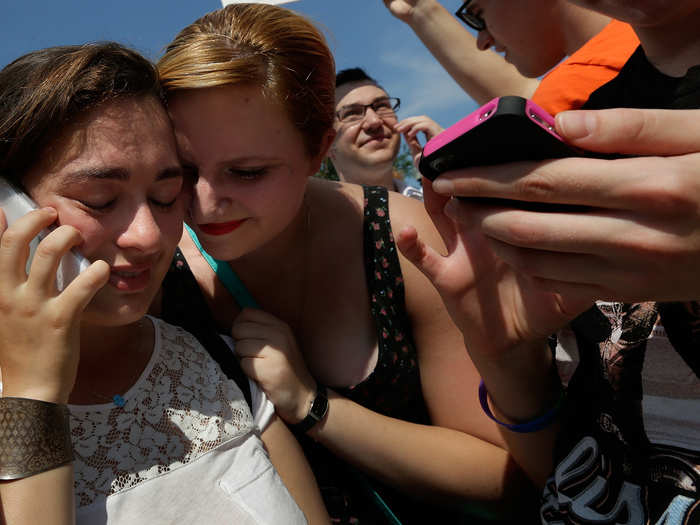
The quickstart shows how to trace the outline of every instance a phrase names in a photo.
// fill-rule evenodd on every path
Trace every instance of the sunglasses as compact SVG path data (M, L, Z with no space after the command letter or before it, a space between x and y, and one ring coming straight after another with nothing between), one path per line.
M486 24L483 18L479 14L475 14L469 11L468 7L471 1L472 0L465 0L461 6L455 13L456 16L470 27L477 31L482 31L486 29Z

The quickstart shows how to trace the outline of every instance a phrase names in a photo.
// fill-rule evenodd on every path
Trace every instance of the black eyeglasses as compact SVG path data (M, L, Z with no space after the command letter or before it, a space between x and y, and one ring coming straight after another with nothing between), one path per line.
M461 6L455 13L455 15L470 27L478 31L482 31L486 29L486 23L480 14L473 13L468 10L468 6L472 0L466 0Z
M341 107L336 113L338 120L345 123L350 123L362 120L365 116L367 108L371 108L381 119L392 118L396 118L395 111L400 107L400 99L393 97L383 97L376 100L369 104L352 104Z

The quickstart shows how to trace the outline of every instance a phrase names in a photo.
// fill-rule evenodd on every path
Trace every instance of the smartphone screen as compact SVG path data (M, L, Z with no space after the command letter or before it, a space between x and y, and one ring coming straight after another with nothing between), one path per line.
M573 156L585 156L585 152L567 144L558 136L554 128L554 119L544 110L531 101L518 96L509 96L494 99L433 138L425 144L419 164L419 171L431 181L445 171L473 166L488 165L527 160L540 160Z
M15 221L32 210L37 209L36 205L27 194L21 191L4 179L0 177L0 207L4 212L9 226ZM58 291L62 290L82 271L90 265L89 261L74 248L62 257L57 273L56 280ZM30 242L30 251L26 268L28 273L31 264L32 258L39 243L51 230L46 229Z

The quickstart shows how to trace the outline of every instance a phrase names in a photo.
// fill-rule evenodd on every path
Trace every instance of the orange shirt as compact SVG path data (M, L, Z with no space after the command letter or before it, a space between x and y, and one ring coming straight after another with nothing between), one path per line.
M603 30L592 38L578 50L545 75L532 97L533 101L553 115L563 110L579 108L585 103L591 93L601 86L614 78L638 46L639 40L631 27L627 24L613 19Z

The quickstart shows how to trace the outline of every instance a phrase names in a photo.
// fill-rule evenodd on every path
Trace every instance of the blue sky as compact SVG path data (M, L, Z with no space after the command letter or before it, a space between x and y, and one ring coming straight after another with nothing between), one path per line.
M473 110L477 106L442 69L407 26L391 16L381 0L300 0L284 6L308 16L322 28L335 55L338 69L361 66L393 95L402 98L400 118L423 114L428 115L446 128ZM0 67L29 51L53 45L77 44L97 40L116 40L131 46L153 59L157 58L164 47L180 29L203 14L221 6L220 0L42 0L36 2L21 0L2 0L3 14L0 24L3 44L0 48ZM444 0L444 6L454 10L460 2L456 0Z

